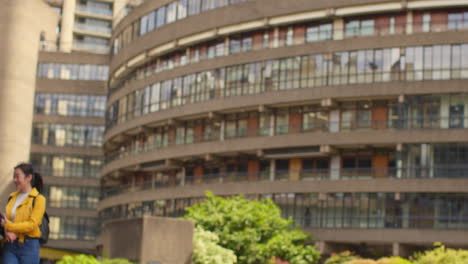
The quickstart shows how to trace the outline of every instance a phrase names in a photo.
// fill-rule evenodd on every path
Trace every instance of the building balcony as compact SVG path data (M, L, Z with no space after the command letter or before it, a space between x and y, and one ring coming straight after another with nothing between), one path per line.
M75 32L80 34L96 36L101 37L110 38L111 36L112 29L110 28L103 27L80 23L75 23L74 28L75 26Z
M99 53L108 53L111 51L110 50L109 46L100 44L90 43L76 41L73 43L73 47L75 50L84 51L89 51Z
M98 18L102 18L110 20L112 20L113 13L112 10L107 9L97 8L81 5L77 5L76 8L77 14L80 15L94 17Z

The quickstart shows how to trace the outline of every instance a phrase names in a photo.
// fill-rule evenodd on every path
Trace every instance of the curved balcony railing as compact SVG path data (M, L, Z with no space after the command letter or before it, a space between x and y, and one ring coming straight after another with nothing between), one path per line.
M130 184L124 184L113 186L103 186L101 190L101 199L106 199L112 196L118 195L130 192L134 192L178 187L179 186L188 186L204 184L244 183L251 182L288 181L292 182L314 180L338 180L361 179L386 179L390 178L397 179L423 179L446 178L455 179L468 177L468 166L463 167L437 166L432 167L418 167L396 168L329 168L323 169L275 171L233 173L207 174L196 176L187 176L180 178L170 178L168 177L164 180L156 180L146 181Z
M162 149L176 146L218 141L235 139L253 137L261 137L301 133L324 132L336 133L340 132L370 130L377 131L385 129L402 130L423 130L446 129L468 129L468 117L461 116L451 117L432 117L403 119L381 120L365 120L361 122L354 121L350 122L340 121L342 122L335 122L329 121L312 126L298 125L279 125L272 127L267 127L248 129L225 130L224 135L220 132L198 133L194 133L188 136L169 138L167 134L162 136L163 140L157 140L143 144L136 138L128 148L120 148L119 150L107 153L105 159L106 164L130 155Z

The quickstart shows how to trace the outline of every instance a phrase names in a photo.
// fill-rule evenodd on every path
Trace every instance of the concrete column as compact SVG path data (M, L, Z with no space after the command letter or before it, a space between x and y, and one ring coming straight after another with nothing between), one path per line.
M62 12L61 30L60 41L60 51L65 52L71 52L73 45L73 31L75 15L76 0L64 0Z
M277 27L274 28L274 33L273 48L277 48L279 45L279 28Z
M225 56L229 55L230 39L229 37L226 37L225 40L224 54Z
M340 18L336 18L338 19L334 19L333 24L333 39L336 40L342 40L344 37L344 29L345 31L344 19Z
M0 182L0 208L4 208L8 194L14 190L12 183L14 166L21 162L29 161L35 88L39 43L41 32L44 32L46 39L54 39L58 18L57 13L42 1L1 1L0 16L0 144Z
M275 173L276 169L275 160L273 159L271 160L270 161L270 181L274 181L275 179Z
M275 115L272 113L270 113L270 130L269 134L270 136L274 136L275 134Z
M124 12L124 8L126 7L126 4L128 0L114 0L113 7L113 20L115 21L116 18Z
M183 169L182 167L180 174L181 172L181 186L184 186L185 184L186 174L186 170L184 166Z
M392 245L392 255L395 256L401 256L400 253L401 255L400 248L400 243L396 242L395 241Z
M402 152L403 146L400 142L396 147L396 170L395 177L398 178L402 178L403 168L403 154Z
M225 120L223 120L221 121L220 134L220 141L224 141L225 137Z
M330 167L331 171L330 174L330 178L331 180L335 180L340 179L340 173L341 163L341 159L339 155L333 155L331 158L331 162Z
M340 111L338 110L332 110L331 112L330 110L329 131L332 132L339 132L340 122Z
M413 21L414 23L413 17L413 13L412 11L408 11L406 17L407 18L406 23L406 34L412 34L413 32Z
M440 124L441 128L445 129L448 128L449 128L449 116L450 116L449 112L450 104L450 100L449 96L446 95L441 97L440 112L440 119L441 117Z

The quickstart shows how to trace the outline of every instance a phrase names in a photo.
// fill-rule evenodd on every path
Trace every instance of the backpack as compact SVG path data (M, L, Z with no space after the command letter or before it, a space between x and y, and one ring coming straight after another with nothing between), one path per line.
M47 212L44 212L43 218L40 226L39 227L39 228L41 232L41 236L39 239L40 244L43 245L47 243L48 242L49 234L49 218ZM34 197L33 200L32 204L32 208L34 208L35 201L36 197ZM11 197L9 197L8 202L11 200Z

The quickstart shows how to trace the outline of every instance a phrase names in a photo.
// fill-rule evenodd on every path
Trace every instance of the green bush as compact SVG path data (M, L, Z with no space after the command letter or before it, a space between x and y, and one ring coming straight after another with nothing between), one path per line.
M196 264L235 264L237 260L236 256L233 251L222 247L217 244L219 241L219 237L215 233L203 230L201 227L196 227L193 240L193 262Z
M345 264L376 264L378 263L374 260L370 259L364 259L358 258L360 259L356 259L345 262Z
M338 253L334 253L323 263L326 264L343 264L348 261L353 260L359 258L355 254L350 251L345 251L343 252Z
M256 201L245 199L242 195L231 198L224 198L215 196L211 193L207 191L207 199L203 202L187 208L188 213L185 218L194 220L197 225L205 230L215 233L219 239L218 245L235 253L239 264L248 264L267 263L274 257L288 262L292 264L306 264L317 263L320 254L314 246L305 245L311 237L302 231L294 227L292 219L285 219L281 217L281 210L271 199L267 199Z
M435 243L435 249L415 254L414 259L414 264L464 264L468 263L468 250L464 250L448 249L443 245L439 243Z
M60 260L56 263L59 264L133 264L127 260L123 259L105 259L101 262L97 260L94 256L86 255L79 255L75 256L65 256Z
M393 256L395 257L388 257L382 258L377 261L377 264L412 264L412 262L406 259L399 257Z

